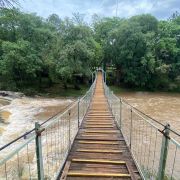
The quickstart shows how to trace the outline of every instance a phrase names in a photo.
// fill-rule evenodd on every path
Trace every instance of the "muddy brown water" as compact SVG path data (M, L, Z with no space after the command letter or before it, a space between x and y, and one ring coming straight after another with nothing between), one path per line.
M164 124L169 123L173 129L178 130L176 131L180 132L180 93L168 93L148 92L124 92L119 94L118 95L118 96L123 98L124 99L129 103L138 109L155 119Z
M5 111L11 113L9 118L6 116L7 119L9 119L9 124L3 126L4 140L2 143L3 144L14 138L20 134L22 134L22 129L27 130L34 127L34 121L36 120L43 121L60 111L63 111L66 106L73 102L71 101L63 101L56 99L53 100L49 99L47 100L35 98L33 99L21 99L13 101L10 105L3 109ZM163 123L170 123L172 128L180 132L180 94L164 93L137 92L124 92L117 95L123 98L129 103L140 110L154 118ZM0 107L7 105L0 98ZM17 128L16 124L18 119L19 125L22 121L23 124ZM178 160L175 166L179 167L180 162ZM174 172L179 176L178 169ZM9 127L9 131L5 130ZM59 100L61 102L55 102ZM169 157L174 157L174 155L173 155ZM14 128L16 130L14 133ZM16 131L16 135L14 134Z
M0 122L3 121L5 120L3 119L8 119L11 113L7 111L1 111L0 109ZM9 104L10 104L10 101L0 97L0 108ZM4 130L4 128L0 126L0 136L3 132Z
M36 118L40 120L46 120L50 118L56 114L58 113L62 113L68 106L70 104L64 103L63 105L53 106L48 106L43 108L43 112L40 112L35 115Z
M34 128L34 123L37 121L41 123L54 115L58 113L62 113L69 105L75 101L74 99L63 99L58 98L54 99L48 98L33 98L23 97L25 98L13 99L9 105L2 104L1 109L1 115L3 115L3 120L0 124L0 132L1 130L0 139L0 147L4 145L30 129ZM28 151L27 147L23 148L20 152L18 158L15 154L10 160L7 161L6 166L8 174L7 175L8 179L18 179L19 170L18 168L20 167L22 175L21 179L29 179L29 171L28 166L31 167L31 175L35 180L37 174L36 167L35 144L34 139L28 146ZM42 139L43 145L42 145L44 152L47 147L51 147L52 152L48 152L48 161L52 160L49 157L55 157L55 147L57 147L57 141L56 136L57 138L58 133L62 131L60 140L61 139L65 138L66 134L63 131L65 122L60 121L62 126L61 125L60 130L54 132L54 127L53 130L53 138L51 130L46 131L48 138L44 134ZM0 151L0 159L10 153L14 149L24 142L25 139L21 138L20 140L14 143L6 148L2 151ZM5 175L4 166L0 166L0 179L3 178L5 179ZM62 153L66 148L66 143L62 148ZM17 160L20 163L17 167ZM47 164L47 159L43 161ZM49 172L54 173L53 169ZM77 120L75 123L77 128ZM61 144L63 143L61 140ZM47 154L47 152L44 153Z
M53 99L49 98L31 98L25 97L21 98L14 99L10 102L9 102L4 99L0 99L0 146L1 146L7 143L16 138L22 134L34 128L34 124L37 120L40 124L41 123L58 113L60 113L65 110L66 107L71 104L74 100L70 99L66 99L54 98Z
M169 123L172 129L179 133L180 133L180 94L176 93L169 93L147 92L124 92L117 95L121 97L130 104L151 117L164 124ZM132 114L135 120L133 125L135 128L132 133L133 133L132 144L133 153L135 154L136 158L140 164L142 163L141 167L148 167L147 172L155 175L156 176L158 172L159 160L161 148L162 134L158 132L156 137L156 132L154 128L151 129L150 126L143 126L147 124L140 120L139 116ZM180 149L176 149L175 145L171 141L168 148L168 154L166 166L166 174L170 179L171 175L174 179L179 179L180 171ZM130 123L130 111L125 108L123 112L125 115L129 115L128 117L124 117L124 125L129 125ZM172 133L169 135L174 138L178 142L180 142L180 137L175 135ZM129 127L130 126L124 127L124 131L128 138Z
M11 102L5 99L1 98L0 98L0 107L3 106L7 105Z

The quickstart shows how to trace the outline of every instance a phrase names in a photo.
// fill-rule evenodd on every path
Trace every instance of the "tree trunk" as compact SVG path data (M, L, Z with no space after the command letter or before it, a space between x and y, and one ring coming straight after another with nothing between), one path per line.
M48 80L48 87L51 87L52 85L53 84L51 79L49 77Z
M66 82L63 83L64 89L68 89L67 84Z
M74 80L74 89L79 90L80 90L79 84L79 80L78 82L77 77L75 77Z
M42 79L41 74L40 74L38 78L38 87L40 91L41 89Z
M120 85L121 71L120 68L117 68L116 71L116 85L120 86L118 85Z

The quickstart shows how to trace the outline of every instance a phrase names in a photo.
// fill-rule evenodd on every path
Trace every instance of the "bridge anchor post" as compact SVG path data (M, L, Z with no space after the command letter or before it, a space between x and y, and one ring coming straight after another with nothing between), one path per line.
M159 164L158 175L158 180L163 180L165 176L166 160L167 160L168 150L169 141L169 137L170 129L169 131L170 126L171 125L167 124L162 132L163 134L162 140L161 151Z
M93 76L94 72L90 75L92 76L91 78L91 82L93 85L94 78L94 74Z
M121 130L122 118L122 99L120 97L120 103L119 101L120 105L120 109L119 120L119 127Z
M80 99L78 97L78 130L80 126L80 112L79 109L80 111L79 107L80 103Z
M41 138L41 134L44 129L40 129L40 124L37 122L35 122L35 126L36 138L36 150L37 166L38 176L38 180L42 180L44 179L43 164L42 148Z
M69 128L68 131L68 135L69 141L68 139L69 143L68 141L69 144L69 148L68 146L70 152L71 147L71 116L70 118L71 114L71 111L69 109L68 113L68 117L69 115L68 120L68 124Z
M129 144L131 150L132 140L132 133L133 127L132 129L133 124L132 119L133 121L132 116L132 107L130 111L131 112L130 119L131 117L130 128L130 146Z

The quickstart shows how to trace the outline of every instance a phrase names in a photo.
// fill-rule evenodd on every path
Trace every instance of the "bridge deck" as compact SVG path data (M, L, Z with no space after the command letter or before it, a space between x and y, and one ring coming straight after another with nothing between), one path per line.
M125 143L124 139L115 122L104 93L102 78L102 74L98 73L96 86L94 95L90 106L88 112L85 117L82 123L71 150L62 173L61 179L122 179L140 179L140 177L129 150Z

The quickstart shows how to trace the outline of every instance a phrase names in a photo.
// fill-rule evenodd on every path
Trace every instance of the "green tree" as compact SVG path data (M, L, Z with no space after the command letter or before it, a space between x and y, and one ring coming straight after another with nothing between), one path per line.
M0 63L1 71L0 69L1 74L7 82L8 78L9 80L13 80L16 84L17 86L21 86L25 80L26 81L33 80L37 77L37 73L41 71L41 69L42 61L37 57L35 52L30 45L29 41L20 40L16 43L10 42L3 42L2 44L2 48L3 54Z

